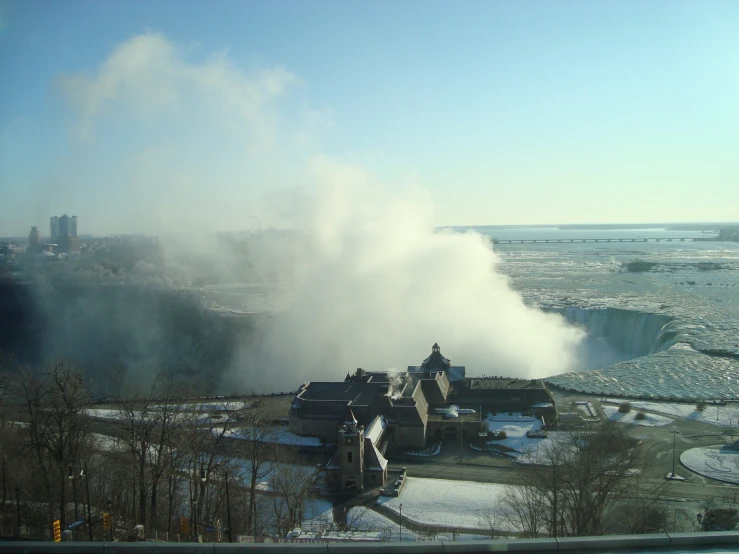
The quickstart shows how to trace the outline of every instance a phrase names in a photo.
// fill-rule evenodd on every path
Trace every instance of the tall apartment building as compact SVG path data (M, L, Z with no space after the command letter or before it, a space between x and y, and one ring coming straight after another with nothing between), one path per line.
M57 241L68 233L70 237L75 238L78 236L77 227L77 216L68 216L65 214L60 217L54 216L50 218L50 233L52 241Z
M60 233L59 216L54 216L50 218L50 239L52 242L59 239Z

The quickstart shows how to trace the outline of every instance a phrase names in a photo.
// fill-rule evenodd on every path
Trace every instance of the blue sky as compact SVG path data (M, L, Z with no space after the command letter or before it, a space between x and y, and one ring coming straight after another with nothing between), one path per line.
M0 1L0 235L25 235L32 224L47 228L50 214L77 213L81 232L156 232L193 224L216 230L243 228L255 213L268 225L290 226L315 187L314 160L328 158L362 170L381 195L409 187L427 193L435 208L434 223L441 225L737 220L739 206L739 3L731 1L680 2L676 1L301 2L85 1L46 2Z

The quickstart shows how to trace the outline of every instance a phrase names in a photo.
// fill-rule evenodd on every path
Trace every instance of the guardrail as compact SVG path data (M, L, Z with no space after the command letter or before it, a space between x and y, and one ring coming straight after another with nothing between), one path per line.
M339 554L389 553L406 554L436 553L469 554L495 552L516 552L520 553L549 552L594 552L601 554L624 551L673 552L677 549L689 549L696 552L723 547L739 550L739 531L721 532L669 533L645 535L628 535L507 540L403 543L374 542L350 543L344 542L322 543L305 543L293 542L288 539L278 539L274 544L220 543L176 543L142 542L131 543L117 542L100 543L78 542L55 543L47 542L14 542L0 543L0 553L17 554L35 553L74 554L161 554L171 553L200 554L226 552L242 552L246 554L258 552L304 554Z

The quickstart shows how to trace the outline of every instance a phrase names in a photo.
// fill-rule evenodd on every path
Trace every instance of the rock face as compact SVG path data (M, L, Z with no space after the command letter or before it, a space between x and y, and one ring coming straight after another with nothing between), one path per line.
M221 373L229 367L237 342L251 331L254 316L222 317L204 308L199 298L189 292L162 288L118 285L50 285L2 283L0 287L0 350L21 362L35 365L62 357L80 363L100 386L113 367L121 367L131 374L150 375L160 368L171 368L184 377L208 375L206 386L216 387Z

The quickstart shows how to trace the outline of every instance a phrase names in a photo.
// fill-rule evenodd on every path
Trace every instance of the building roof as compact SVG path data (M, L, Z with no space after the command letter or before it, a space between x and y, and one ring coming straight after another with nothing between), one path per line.
M370 440L375 445L379 442L386 427L387 422L384 416L378 414L367 427L365 433L365 438Z
M303 385L302 389L296 394L296 399L315 401L339 401L350 402L354 405L368 406L377 395L386 393L389 387L389 383L366 381L359 381L351 380L341 382L309 382Z
M466 370L464 366L453 366L450 360L442 355L438 343L435 343L432 348L432 353L424 360L420 366L408 366L408 372L414 374L423 373L432 374L439 371L445 372L449 381L452 382L463 380L465 376Z
M451 367L451 361L443 356L440 352L440 348L437 342L432 347L432 354L422 362L421 367L424 370L448 371Z
M350 406L347 406L347 409L344 423L347 425L356 425L358 422Z
M367 469L371 471L382 471L388 466L388 460L380 453L375 444L370 442L369 447L365 449L365 455L366 459L365 464Z

